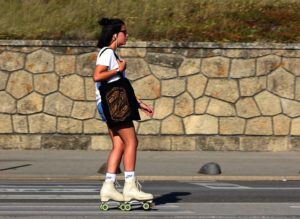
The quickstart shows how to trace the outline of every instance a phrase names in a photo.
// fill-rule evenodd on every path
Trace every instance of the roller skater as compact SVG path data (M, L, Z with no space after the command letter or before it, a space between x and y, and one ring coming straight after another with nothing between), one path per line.
M143 208L146 210L151 208L153 198L152 194L142 192L136 179L135 174L136 157L138 142L133 122L135 120L140 120L139 109L152 118L154 112L152 107L144 103L136 97L130 82L126 77L126 62L117 55L116 51L119 46L125 45L128 37L125 23L119 19L111 19L103 18L98 22L102 27L102 31L98 43L100 50L97 57L96 65L93 76L95 82L97 107L101 118L108 125L108 132L112 142L113 148L109 155L107 162L107 167L105 181L101 189L100 196L101 203L100 210L108 210L112 208L119 208L126 211L136 208ZM123 157L123 161L125 177L125 185L122 195L115 187L116 172Z

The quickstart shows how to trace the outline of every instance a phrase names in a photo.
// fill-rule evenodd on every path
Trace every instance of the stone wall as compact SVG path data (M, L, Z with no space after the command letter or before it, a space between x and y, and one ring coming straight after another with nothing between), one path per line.
M142 121L135 123L140 143L139 150L223 150L246 151L283 151L300 149L300 44L248 44L182 43L166 43L134 42L119 50L119 54L128 62L127 76L131 80L137 95L146 102L154 106L156 112L152 120L144 116ZM0 148L39 149L45 148L106 150L111 147L105 124L100 121L95 105L95 90L92 75L97 53L94 46L97 42L55 41L0 41Z

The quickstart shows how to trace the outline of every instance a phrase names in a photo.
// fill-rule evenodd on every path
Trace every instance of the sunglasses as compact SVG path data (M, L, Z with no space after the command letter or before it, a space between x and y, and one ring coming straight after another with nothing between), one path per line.
M123 34L127 35L127 30L122 30L120 31L119 32L125 33Z

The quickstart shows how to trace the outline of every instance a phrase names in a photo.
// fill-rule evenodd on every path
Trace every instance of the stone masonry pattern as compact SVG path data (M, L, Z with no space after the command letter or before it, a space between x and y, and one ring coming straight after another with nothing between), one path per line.
M165 45L161 43L152 43L136 42L119 49L118 53L127 61L127 76L131 81L137 96L154 107L155 113L153 118L149 118L141 113L142 120L135 123L137 132L140 137L140 150L229 150L252 151L277 151L300 150L300 48L296 43L294 48L281 46L260 48L255 45L221 46L187 44L183 46ZM95 88L92 76L98 51L92 44L62 45L57 42L53 45L45 45L40 41L25 41L22 45L4 44L8 41L1 41L0 49L0 148L63 148L66 144L68 149L110 149L110 144L105 123L101 122L96 108L95 97Z

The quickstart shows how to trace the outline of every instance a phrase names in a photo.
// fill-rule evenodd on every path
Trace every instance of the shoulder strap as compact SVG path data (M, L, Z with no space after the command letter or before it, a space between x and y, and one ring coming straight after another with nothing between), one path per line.
M113 50L111 48L107 47L103 49L104 50L100 52L102 53L99 54L99 58L107 49L109 49ZM119 60L120 60L120 59L116 53L115 52L114 50L113 52L114 54L116 59Z

